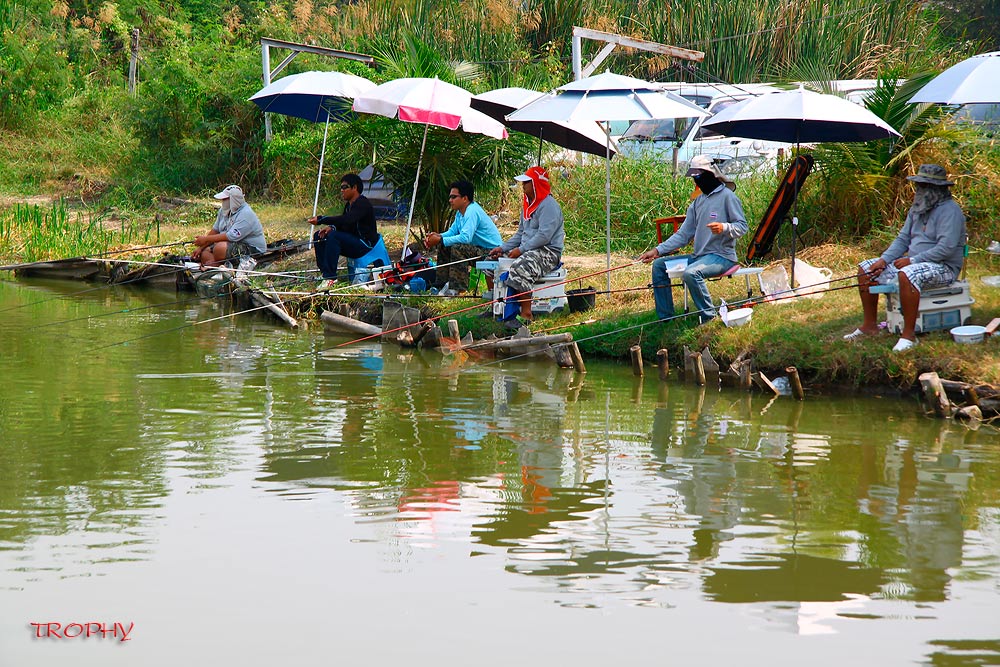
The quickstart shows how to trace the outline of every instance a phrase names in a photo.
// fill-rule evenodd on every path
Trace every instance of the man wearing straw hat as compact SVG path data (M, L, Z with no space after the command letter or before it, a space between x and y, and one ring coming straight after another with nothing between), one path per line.
M922 290L946 286L954 282L962 268L966 238L966 223L964 214L952 197L950 188L955 182L948 180L946 170L937 164L922 164L915 175L906 177L915 184L914 200L901 230L887 250L879 257L866 260L859 265L859 293L865 318L859 328L844 336L844 340L853 340L879 332L876 320L878 295L870 292L869 287L874 284L890 284L898 281L900 306L903 314L903 331L892 351L902 352L916 345L915 326Z
M698 310L701 324L715 318L716 311L705 280L723 274L737 264L736 240L745 234L748 229L741 201L734 192L735 185L708 156L698 155L691 160L686 175L692 178L702 193L689 205L684 222L676 232L654 248L640 255L639 259L647 263L652 262L652 280L656 313L660 320L674 317L674 306L667 263L686 258L688 262L682 277ZM691 255L673 257L669 261L666 256L694 241Z

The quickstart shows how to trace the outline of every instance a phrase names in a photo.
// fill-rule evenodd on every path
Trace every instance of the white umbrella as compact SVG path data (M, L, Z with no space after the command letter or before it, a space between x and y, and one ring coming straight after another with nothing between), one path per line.
M708 116L708 112L678 95L664 91L657 84L629 77L606 72L564 85L507 116L507 122L538 121L585 122L592 121L605 122L606 160L606 244L607 268L611 268L611 241L610 160L611 154L610 121L631 121L643 119L659 119ZM607 284L610 291L610 271L607 275Z
M1000 50L973 56L949 68L930 81L909 100L910 103L934 103L951 105L1000 103Z
M310 71L283 77L263 88L250 98L262 111L300 118L316 122L326 122L324 133L312 215L316 214L328 133L329 122L343 120L350 115L350 101L359 95L374 89L376 85L367 79L347 73L327 71Z
M901 136L894 128L866 108L835 95L816 93L801 86L795 90L775 92L744 100L721 111L703 124L703 128L710 129L725 135L793 143L858 142ZM792 222L792 263L791 280L794 287L794 276L797 215L793 211ZM797 211L797 191L793 209Z
M418 165L404 238L404 253L408 242L428 128L433 125L453 130L461 128L466 132L482 134L498 139L505 139L508 133L502 124L486 115L471 108L470 103L472 96L468 91L435 78L402 78L385 83L364 94L355 98L352 108L355 112L375 114L398 119L402 121L421 124L425 126Z
M505 117L541 97L544 93L529 89L517 87L508 87L473 96L470 106L503 123L510 129L531 135L539 138L539 165L541 161L542 142L547 141L567 149L602 156L606 154L606 136L602 127L591 121L578 122L546 121L533 122L527 121L508 121ZM612 142L612 154L618 154L617 146Z

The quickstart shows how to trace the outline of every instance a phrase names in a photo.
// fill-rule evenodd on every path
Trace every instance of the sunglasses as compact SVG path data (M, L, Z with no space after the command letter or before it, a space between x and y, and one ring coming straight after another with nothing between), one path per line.
M342 183L340 186L341 191L342 190L346 190L351 188L353 186L346 184Z
M456 199L460 197L462 195L450 194L448 198L451 199Z

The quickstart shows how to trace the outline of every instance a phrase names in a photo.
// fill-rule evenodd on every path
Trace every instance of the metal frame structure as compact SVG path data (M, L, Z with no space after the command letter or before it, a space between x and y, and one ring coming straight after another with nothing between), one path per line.
M297 43L263 37L261 41L262 49L262 65L264 86L270 85L272 79L284 69L298 54L303 52L337 58L342 58L362 62L372 67L374 66L374 57L369 55L340 50ZM291 51L272 71L270 64L270 51L271 47L286 49ZM265 113L265 139L269 142L272 138L270 114Z

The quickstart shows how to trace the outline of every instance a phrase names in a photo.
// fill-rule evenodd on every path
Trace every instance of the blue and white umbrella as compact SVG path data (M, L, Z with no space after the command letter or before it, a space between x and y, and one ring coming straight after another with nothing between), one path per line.
M568 83L506 116L506 122L549 122L558 121L574 123L593 122L605 122L606 190L606 228L607 284L610 291L611 238L610 165L611 151L610 122L709 116L709 113L697 105L677 95L664 91L658 84L607 72Z
M960 62L947 69L929 82L910 99L909 103L931 103L952 105L1000 103L1000 51L978 54Z
M262 111L300 118L314 122L324 122L325 126L312 215L316 215L327 140L329 123L344 120L353 116L351 105L354 98L375 88L376 84L362 77L346 73L325 71L310 71L283 77L263 88L250 98Z

